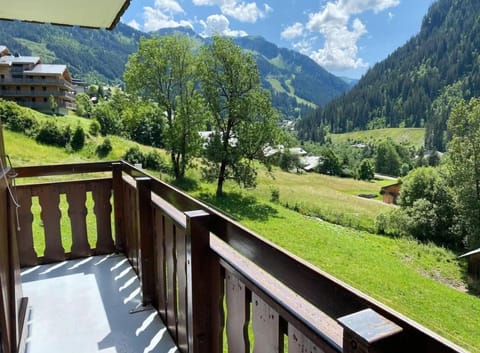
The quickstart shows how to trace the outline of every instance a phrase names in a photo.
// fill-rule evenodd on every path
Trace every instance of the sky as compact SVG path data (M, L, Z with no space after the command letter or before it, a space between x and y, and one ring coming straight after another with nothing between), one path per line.
M281 47L292 49L307 55L328 71L338 76L359 79L371 66L385 58L419 31L423 17L434 0L263 0L259 1L249 0L132 0L130 6L121 19L123 23L145 32L155 31L163 28L183 26L191 27L197 33L205 37L217 34L232 36L259 35Z

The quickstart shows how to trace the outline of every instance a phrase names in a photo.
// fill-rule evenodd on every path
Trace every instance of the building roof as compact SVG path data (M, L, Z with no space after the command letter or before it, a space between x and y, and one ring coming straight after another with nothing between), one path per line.
M29 56L15 56L10 55L6 56L0 57L0 63L11 65L12 64L36 64L40 62L40 58L39 57Z
M480 254L480 248L477 249L472 251L471 251L462 255L457 258L460 258L469 257L476 254Z
M402 183L400 182L398 182L396 183L381 187L380 194L382 194L382 195L386 192L390 192L398 190Z
M120 18L130 4L130 0L86 0L82 1L70 0L24 0L20 1L0 0L0 7L1 11L0 16L1 19L14 20L76 26L95 28L102 28L113 29L120 19Z
M60 65L42 64L38 64L31 70L25 70L24 73L30 75L62 75L67 69L66 65Z
M5 52L7 52L8 54L9 51L7 47L3 45L0 45L0 55Z

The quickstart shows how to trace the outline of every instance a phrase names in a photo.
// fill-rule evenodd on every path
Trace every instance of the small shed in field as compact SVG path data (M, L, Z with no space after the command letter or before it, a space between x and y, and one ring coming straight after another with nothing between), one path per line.
M467 259L468 263L468 270L467 268L468 276L468 283L471 288L475 290L480 292L480 248L469 252L458 257Z
M397 199L400 193L401 186L401 182L397 182L397 183L385 186L381 188L380 193L383 197L383 202L390 204L397 204Z

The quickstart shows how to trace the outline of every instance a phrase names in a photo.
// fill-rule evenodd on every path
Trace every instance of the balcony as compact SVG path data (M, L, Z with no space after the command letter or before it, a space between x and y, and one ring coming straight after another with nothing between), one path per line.
M62 98L67 100L74 101L75 99L75 94L69 91L57 90L18 90L0 89L0 97L47 97L52 96Z
M167 331L180 352L249 352L251 347L257 352L346 352L410 352L441 353L465 351L376 301L251 232L227 217L165 183L123 162L109 162L18 168L16 194L20 207L16 216L12 198L7 197L6 184L2 187L4 199L9 199L8 206L0 204L0 235L16 233L16 237L11 238L10 249L18 248L18 258L11 252L9 265L15 274L15 263L22 267L23 295L16 283L10 283L12 301L18 300L19 323L10 325L10 348L25 341L22 317L27 317L26 296L30 296L30 306L33 314L32 325L40 325L39 330L51 327L101 326L88 337L93 347L115 351L141 352L141 348L123 351L112 337L123 337L126 343L137 340L136 330L150 325L127 314L125 319L116 319L124 309L121 305L109 307L111 301L123 301L115 297L126 284L126 277L118 277L123 270L139 280L138 297L132 295L131 302L141 304L129 309L135 311L146 310L147 317L159 317L148 336L149 344L139 343L144 352L173 352L167 337L151 341L156 334ZM71 351L81 337L81 332L71 331L63 336L64 345L62 351ZM44 245L35 243L33 221L42 223ZM23 178L59 177L62 181L25 183ZM59 286L68 293L67 303L60 304ZM41 324L35 323L35 311L46 313ZM81 275L90 279L85 282L65 277ZM42 350L30 353L60 351L46 345ZM73 310L71 315L62 315L68 308ZM99 270L102 266L106 268L107 275ZM37 328L32 326L32 340ZM130 325L131 329L124 331L124 325ZM11 175L12 171L7 168L4 173ZM29 341L33 350L36 341ZM127 285L132 292L134 283Z
M40 78L42 77L30 78L23 77L21 78L0 78L0 84L17 85L48 85L63 86L65 89L73 91L75 87L70 82L62 78Z

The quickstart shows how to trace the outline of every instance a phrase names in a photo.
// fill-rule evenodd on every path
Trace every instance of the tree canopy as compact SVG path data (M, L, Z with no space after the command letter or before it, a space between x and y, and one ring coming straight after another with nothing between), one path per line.
M200 86L211 116L213 133L206 146L204 175L211 179L215 178L217 182L216 196L222 196L224 182L229 178L245 185L254 185L256 173L253 160L263 158L263 150L268 143L273 143L277 129L277 114L271 105L270 97L268 92L260 88L260 79L256 63L251 55L244 52L229 39L216 36L211 43L201 48L199 59L202 64L198 66L199 72Z

